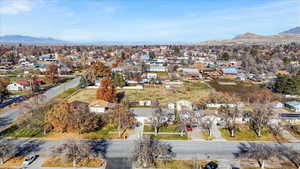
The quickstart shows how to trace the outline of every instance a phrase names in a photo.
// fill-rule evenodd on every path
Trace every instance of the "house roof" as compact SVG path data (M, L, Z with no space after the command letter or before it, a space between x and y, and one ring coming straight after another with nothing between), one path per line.
M179 68L179 70L184 72L187 73L199 73L198 69L190 68Z
M224 74L237 74L238 72L236 68L223 68L222 71Z
M30 84L30 82L26 80L20 80L22 81L17 81L16 83L21 85L24 86L29 86Z
M96 100L92 102L92 104L91 102L89 106L92 107L104 107L111 108L115 107L116 104L108 102L104 100Z
M108 107L109 106L109 102L102 100L97 100L93 101L90 105L90 106L99 107Z

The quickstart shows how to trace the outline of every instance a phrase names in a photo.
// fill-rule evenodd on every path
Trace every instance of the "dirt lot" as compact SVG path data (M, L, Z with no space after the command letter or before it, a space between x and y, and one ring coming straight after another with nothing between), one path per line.
M239 97L243 100L245 101L247 100L249 95L251 95L254 91L258 90L262 90L261 89L258 85L255 85L251 83L239 81L222 79L223 80L214 80L209 82L209 85L219 92L225 92L237 95Z

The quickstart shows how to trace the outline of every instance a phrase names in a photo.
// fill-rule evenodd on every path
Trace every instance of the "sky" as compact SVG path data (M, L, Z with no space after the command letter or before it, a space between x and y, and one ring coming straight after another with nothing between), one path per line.
M78 42L114 41L133 42L197 42L206 40L221 39L228 39L242 33L249 32L265 35L277 34L278 33L300 25L300 0L0 0L0 35L9 35L14 34L41 37L51 37L69 41Z

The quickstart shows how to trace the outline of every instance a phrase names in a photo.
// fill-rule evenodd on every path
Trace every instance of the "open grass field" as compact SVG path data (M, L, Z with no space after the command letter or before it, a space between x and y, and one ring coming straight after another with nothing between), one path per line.
M160 104L164 106L168 104L168 103L175 102L179 100L188 100L192 102L196 101L202 96L204 96L208 94L211 89L205 84L201 82L190 82L188 81L183 83L183 85L179 86L177 91L172 90L163 88L146 88L142 90L117 90L117 92L122 92L126 95L123 97L131 102L137 102L141 100L148 100L157 99L160 103ZM69 101L80 100L78 101L89 102L87 103L93 102L96 98L96 89L84 89L70 98Z
M74 95L67 100L70 101L74 101L76 100L85 102L89 103L94 101L95 99L96 101L96 89L82 89L82 90Z
M71 162L70 160L68 161L64 160L59 157L49 157L42 165L42 167L63 167L72 168L73 166L72 160ZM101 159L88 159L83 162L79 163L76 168L78 167L95 168L101 167L105 165L105 161Z
M230 137L230 133L228 129L224 129L224 128L219 129L222 135L226 140L235 141L281 141L285 142L288 141L288 140L281 137L275 137L269 129L263 129L262 131L262 135L263 136L259 137L257 135L249 126L245 125L246 126L240 126L238 130L235 133L235 137Z

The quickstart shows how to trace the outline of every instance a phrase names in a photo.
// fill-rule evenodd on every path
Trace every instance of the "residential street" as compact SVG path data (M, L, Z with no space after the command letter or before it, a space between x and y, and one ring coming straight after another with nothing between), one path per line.
M80 77L77 77L77 78L62 84L56 87L50 89L46 92L44 94L46 97L46 102L58 95L66 90L70 88L73 88L79 85L80 81ZM21 112L20 113L19 107L15 107L17 108L7 111L9 112L1 113L0 116L0 131L2 130L9 125L9 124L17 119Z
M162 141L168 143L172 146L172 149L176 156L175 159L186 160L194 159L211 160L229 160L235 158L234 154L239 152L239 148L244 146L248 144L248 142L243 142L205 141ZM107 159L114 159L118 158L122 159L126 158L130 158L133 154L135 143L135 141L121 140L99 140L97 147L101 150L101 155ZM34 169L40 167L42 161L49 157L51 147L57 146L63 142L61 141L48 141L32 140L28 140L22 139L13 141L21 147L26 148L25 154L36 154L40 155L39 159L28 167ZM300 150L300 143L285 143L284 145L288 147L293 147L294 150ZM279 146L279 143L271 142L265 142L271 146Z

